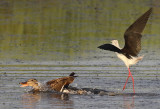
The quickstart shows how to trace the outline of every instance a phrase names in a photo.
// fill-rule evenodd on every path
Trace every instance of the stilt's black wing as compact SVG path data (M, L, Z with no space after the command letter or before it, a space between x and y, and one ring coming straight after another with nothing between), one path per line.
M120 49L115 46L111 44L105 44L98 47L99 48L105 50L114 51L112 52L122 53Z
M133 56L137 56L141 49L141 39L142 35L141 34L144 29L150 15L152 11L152 8L151 8L146 12L133 23L126 31L124 35L125 43L125 45L123 49L122 48L122 53L126 55L128 57L129 55Z

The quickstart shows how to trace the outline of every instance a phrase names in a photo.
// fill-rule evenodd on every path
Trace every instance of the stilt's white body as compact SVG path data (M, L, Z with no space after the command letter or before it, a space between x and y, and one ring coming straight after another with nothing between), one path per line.
M137 57L132 57L132 59L128 59L125 55L117 53L116 53L118 58L119 58L124 62L128 69L130 65L134 65L135 64L142 59L143 59L143 56Z
M135 64L139 61L143 59L143 56L137 57L133 57L130 59L128 59L125 55L117 53L116 53L118 58L119 58L124 62L128 69L130 65L134 65ZM117 40L112 40L111 43L112 41L112 45L116 46L117 48L121 49Z

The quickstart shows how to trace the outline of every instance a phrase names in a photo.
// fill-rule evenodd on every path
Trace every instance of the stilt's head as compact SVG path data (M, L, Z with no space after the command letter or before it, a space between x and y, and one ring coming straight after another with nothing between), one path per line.
M120 48L119 45L118 40L113 40L111 41L112 45L117 46L115 47Z

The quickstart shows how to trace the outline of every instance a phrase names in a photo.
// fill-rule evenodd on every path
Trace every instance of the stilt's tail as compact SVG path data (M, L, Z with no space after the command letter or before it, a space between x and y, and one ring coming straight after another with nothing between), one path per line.
M142 56L136 57L134 62L132 63L135 64L139 61L143 59L144 55Z
M132 59L128 61L129 63L129 65L133 65L137 63L139 61L143 59L144 55L142 56L136 57L132 57Z
M137 58L138 61L137 62L143 59L144 55Z

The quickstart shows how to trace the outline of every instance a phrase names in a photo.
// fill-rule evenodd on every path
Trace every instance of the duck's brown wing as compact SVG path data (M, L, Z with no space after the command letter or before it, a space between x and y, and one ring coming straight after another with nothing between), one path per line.
M69 84L71 84L74 80L75 77L78 77L76 76L69 76L67 79L66 83L64 87L64 88L68 88Z
M146 12L133 23L126 31L124 35L125 43L125 45L123 49L122 50L122 51L124 54L125 55L137 56L141 49L141 39L142 35L141 34L143 31L150 15L152 11L152 8L151 8Z
M66 86L64 85L68 85L73 82L74 78L72 77L62 77L64 78L60 78L53 80L47 82L47 85L49 85L51 89L55 90L56 91L61 91L62 88ZM72 80L72 78L73 78L73 79Z
M63 88L66 81L66 79L62 78L64 79L60 78L58 79L52 80L47 82L47 85L52 89L56 91L60 91L62 88L62 86Z

